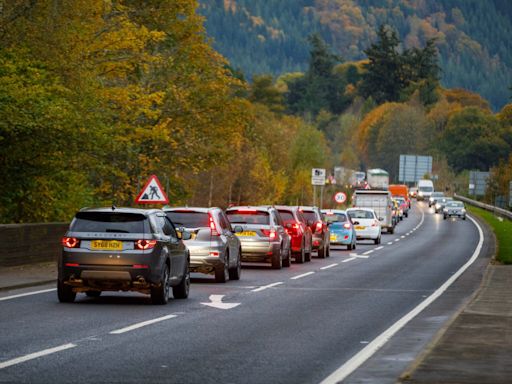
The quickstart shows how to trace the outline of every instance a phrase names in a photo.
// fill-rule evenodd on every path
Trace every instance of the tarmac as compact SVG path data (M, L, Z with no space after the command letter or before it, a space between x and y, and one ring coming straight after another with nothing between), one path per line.
M410 384L512 384L512 266L497 265L491 262L488 266L481 286L472 299L434 338L430 344L408 369L397 379L397 383ZM0 267L0 291L9 291L22 288L55 283L57 275L57 264L52 262L12 267Z

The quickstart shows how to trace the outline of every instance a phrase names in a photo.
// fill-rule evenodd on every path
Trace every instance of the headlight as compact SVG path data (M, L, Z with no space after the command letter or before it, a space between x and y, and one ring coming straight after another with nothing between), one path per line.
M461 210L462 213L466 213L466 210L464 209Z
M421 192L418 192L418 194L419 196L423 196L423 192L419 191Z
M443 208L443 212L447 212L449 210L447 208Z

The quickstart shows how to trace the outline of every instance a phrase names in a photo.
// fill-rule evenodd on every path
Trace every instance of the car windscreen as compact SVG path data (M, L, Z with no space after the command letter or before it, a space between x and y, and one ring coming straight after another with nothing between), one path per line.
M374 216L372 212L371 211L361 210L355 210L347 212L352 219L374 219Z
M451 201L449 202L448 202L446 206L448 207L455 208L463 208L463 203L461 202L455 202Z
M419 191L424 192L431 192L433 191L433 187L429 186L421 186L420 188L419 186Z
M269 225L270 221L269 217L269 213L265 211L261 211L253 210L255 211L235 210L225 212L228 218L231 223L236 224L248 224Z
M175 227L196 228L209 227L209 216L207 212L203 212L189 211L184 210L182 211L167 211L166 214L169 219L174 223Z
M313 222L318 220L316 213L313 211L302 211L304 218L305 216L306 221L313 221Z
M150 232L150 226L148 218L144 215L135 213L107 212L80 212L76 214L71 226L70 231L77 232L94 232L117 233L146 233Z
M432 197L443 197L444 195L444 193L442 192L433 192L432 195Z
M323 214L323 218L325 222L330 223L339 222L343 223L343 222L347 221L347 217L345 214L341 213L335 213L329 214Z
M289 223L296 223L296 221L291 211L283 210L279 210L279 212L283 221L285 224L285 225Z

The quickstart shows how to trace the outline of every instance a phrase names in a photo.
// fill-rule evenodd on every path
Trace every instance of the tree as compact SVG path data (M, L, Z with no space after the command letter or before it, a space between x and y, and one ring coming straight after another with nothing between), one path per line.
M284 98L282 93L277 89L273 83L272 75L258 75L253 77L253 82L251 86L249 96L249 100L252 102L260 103L265 105L274 112L283 112L285 108L284 103Z

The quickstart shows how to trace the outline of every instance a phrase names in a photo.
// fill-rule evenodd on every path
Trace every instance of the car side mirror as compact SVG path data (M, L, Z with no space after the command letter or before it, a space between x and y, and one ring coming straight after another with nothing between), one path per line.
M234 227L234 233L239 233L243 232L243 227L238 225Z
M381 217L377 218L380 220L378 221L382 221L385 219Z
M353 225L358 225L361 224L357 221L353 221Z

